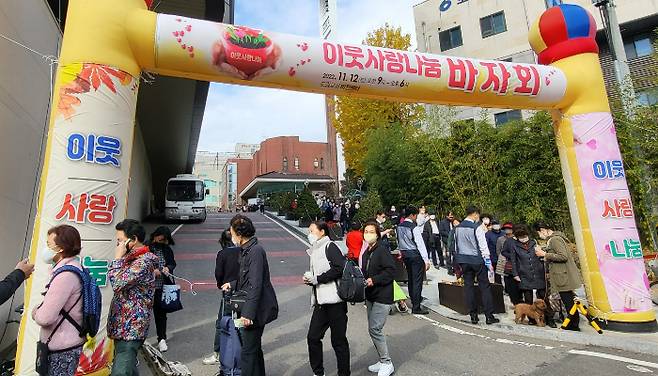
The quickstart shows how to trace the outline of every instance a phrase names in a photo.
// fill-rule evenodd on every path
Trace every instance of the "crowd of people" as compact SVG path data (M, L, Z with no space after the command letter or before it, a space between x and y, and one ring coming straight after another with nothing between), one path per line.
M309 364L315 376L325 375L322 342L327 330L331 330L331 344L336 355L339 376L350 375L350 353L347 335L348 304L340 295L338 287L348 261L359 266L365 281L365 301L368 330L379 359L367 369L381 376L391 376L395 371L383 329L392 307L407 300L396 282L396 262L391 251L398 250L406 268L412 314L430 313L422 304L423 279L430 267L442 268L463 279L472 323L479 323L475 281L480 293L487 325L499 322L494 313L490 283L502 281L513 304L533 303L534 299L546 299L551 294L557 295L568 312L574 303L574 291L581 286L580 275L567 237L544 223L536 224L534 233L525 225L502 223L474 207L468 207L461 222L450 212L441 220L425 207L408 206L400 214L394 206L388 211L378 211L373 219L362 224L350 217L345 252L331 239L328 222L323 220L311 223L308 230L310 269L299 279L311 288L310 303L313 309L307 333ZM107 324L108 337L114 340L114 360L111 375L137 375L137 352L146 339L152 316L155 322L158 348L167 352L167 312L161 305L164 285L171 284L176 263L172 249L174 240L168 227L158 227L146 241L146 230L137 220L127 219L116 225L116 246L114 259L109 266L108 276L113 292ZM221 250L217 254L215 272L217 287L221 290L213 354L203 360L204 365L222 364L222 319L229 315L238 318L232 322L238 330L241 344L239 366L242 375L265 375L262 339L265 326L278 318L278 302L271 281L266 251L255 236L256 230L250 218L237 214L220 237ZM47 374L74 375L85 340L80 328L83 324L83 282L73 273L60 273L60 268L82 268L78 257L82 249L80 235L74 226L62 225L49 229L46 247L39 254L51 268L51 279L46 287L43 303L33 309L31 317L41 327L40 344L49 350L46 365ZM0 285L0 302L6 301L35 268L24 259ZM332 211L332 220L338 218L343 208L358 210L359 202L339 204L324 199L320 204ZM547 325L555 327L554 312L548 308L545 319ZM574 317L567 329L578 330L578 318ZM235 296L243 297L238 306L233 306Z

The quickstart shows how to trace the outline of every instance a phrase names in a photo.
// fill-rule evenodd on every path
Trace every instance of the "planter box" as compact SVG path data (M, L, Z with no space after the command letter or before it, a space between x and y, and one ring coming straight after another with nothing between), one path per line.
M277 211L277 216L279 217L283 217L285 216L285 212L284 212L280 210Z
M308 228L311 224L313 221L309 219L300 219L299 221L299 225L297 225L301 228Z
M448 283L438 283L439 297L440 304L464 315L468 315L469 313L464 286L453 285ZM503 286L500 284L491 284L490 290L492 294L494 309L494 313L505 313L505 307L503 295ZM478 305L478 312L483 313L482 301L479 289L476 284L475 288Z
M285 219L288 220L295 220L297 219L295 215L292 213L286 213L285 215Z

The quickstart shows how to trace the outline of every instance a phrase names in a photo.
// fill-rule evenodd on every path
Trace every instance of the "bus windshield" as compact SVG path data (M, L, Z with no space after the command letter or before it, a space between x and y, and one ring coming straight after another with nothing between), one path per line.
M169 181L167 189L167 201L200 201L204 200L204 187L202 182L198 181Z

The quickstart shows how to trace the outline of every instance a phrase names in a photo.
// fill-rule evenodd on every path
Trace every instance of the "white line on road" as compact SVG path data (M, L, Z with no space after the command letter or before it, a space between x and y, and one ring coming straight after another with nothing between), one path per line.
M299 236L288 229L287 228L271 218L267 216L266 216L269 220L277 225L283 229L292 236L294 237L306 246L309 247L310 247L310 245L307 241L303 239Z
M613 355L608 354L589 351L577 350L570 350L569 353L571 354L602 358L616 361L628 363L651 368L658 369L658 364L630 358Z
M180 224L177 228L173 230L171 234L172 236L176 234L175 233L183 227L183 224Z
M425 320L432 323L433 325L450 332L457 334L471 336L481 338L487 340L492 340L499 343L522 346L527 347L539 347L543 348L547 350L551 350L555 349L554 347L530 343L521 341L511 340L503 338L495 338L471 332L448 325L439 322L423 315L414 315L416 318Z

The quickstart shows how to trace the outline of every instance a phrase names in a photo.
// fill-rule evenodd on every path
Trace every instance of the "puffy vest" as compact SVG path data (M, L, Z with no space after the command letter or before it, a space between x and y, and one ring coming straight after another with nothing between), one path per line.
M472 264L483 264L484 260L480 251L476 235L476 231L480 224L467 220L463 220L455 229L455 234L454 234L456 246L455 245L456 251L455 260L457 263Z
M402 251L418 250L418 246L417 246L413 231L416 227L415 223L407 221L403 221L397 228L397 236L398 248Z
M328 236L325 236L312 245L310 249L307 250L307 253L310 257L310 270L313 275L318 276L330 270L330 263L326 256L326 250L331 242ZM333 281L326 284L319 284L313 287L311 298L311 304L314 305L333 304L342 302L342 299L338 296L337 289L337 281Z

